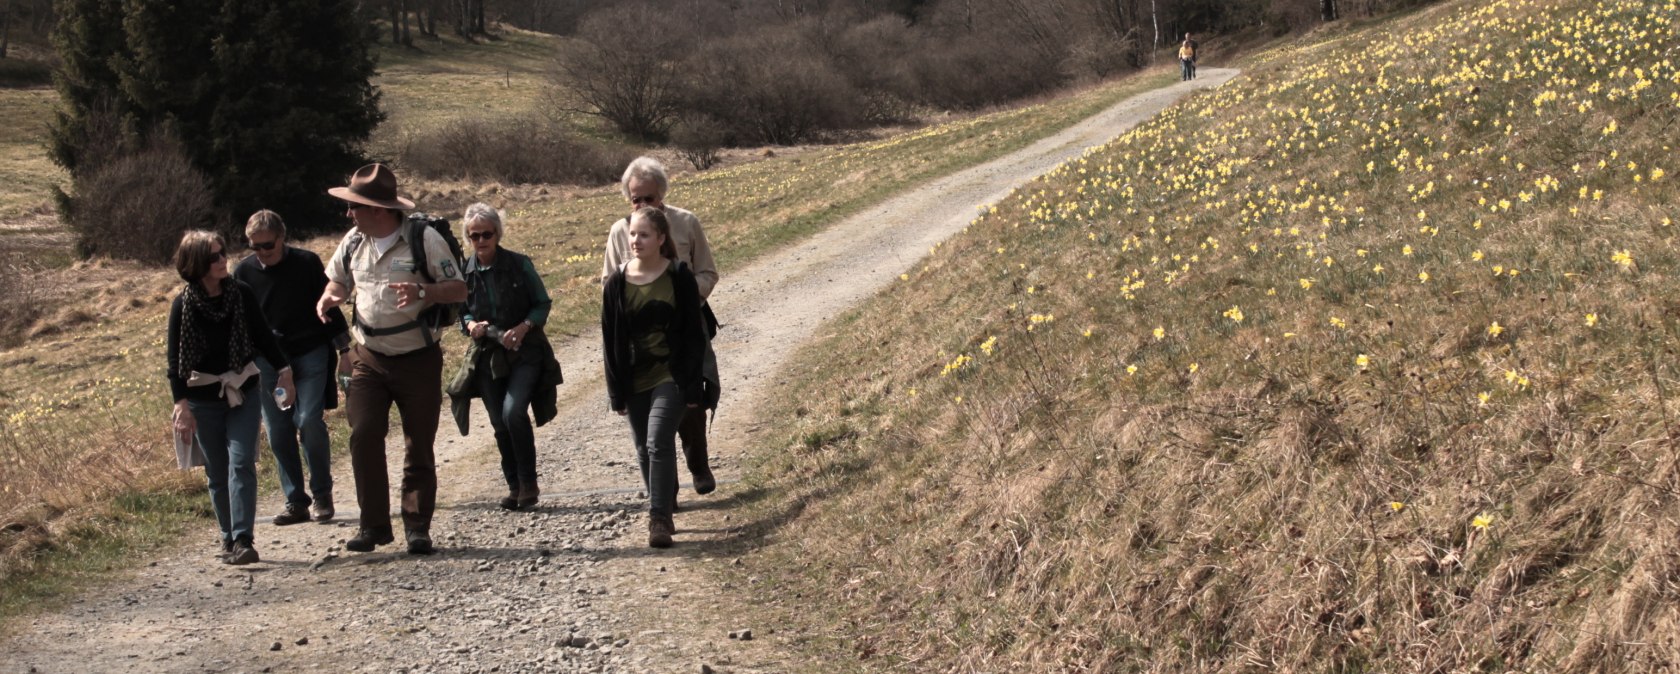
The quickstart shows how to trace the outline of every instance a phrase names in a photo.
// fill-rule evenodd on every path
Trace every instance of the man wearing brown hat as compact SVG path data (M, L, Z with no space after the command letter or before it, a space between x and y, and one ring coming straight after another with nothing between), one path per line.
M327 265L328 285L317 303L317 312L325 322L328 310L355 296L355 309L350 331L354 344L349 359L352 363L347 395L352 466L361 516L359 531L344 546L351 551L365 552L394 541L389 510L386 446L391 403L395 403L401 416L405 445L400 508L410 554L430 554L434 548L428 531L436 500L437 482L433 445L441 411L442 350L438 345L441 329L424 322L422 312L430 305L465 301L468 289L444 239L428 227L404 228L404 212L416 204L398 195L396 177L385 165L373 164L357 170L347 187L329 189L329 194L347 203L347 213L354 223ZM425 269L420 269L414 251L423 246Z

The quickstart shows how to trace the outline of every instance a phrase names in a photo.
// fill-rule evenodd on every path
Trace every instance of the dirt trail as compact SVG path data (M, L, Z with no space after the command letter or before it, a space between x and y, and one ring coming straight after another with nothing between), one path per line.
M480 406L471 437L460 438L446 410L439 440L440 505L432 529L440 554L413 558L391 545L369 554L343 552L342 541L355 531L353 487L347 470L337 475L340 512L336 523L277 528L259 519L256 544L265 561L247 568L227 567L214 560L215 536L210 527L173 551L61 610L24 621L3 649L2 672L171 671L553 671L610 672L677 671L772 672L823 669L780 645L798 636L791 628L755 622L741 588L720 587L715 565L729 564L740 521L732 516L738 449L760 428L753 411L781 386L774 378L790 353L824 322L890 282L974 217L977 207L1000 199L1013 188L1148 118L1193 89L1217 86L1237 73L1207 67L1200 78L1134 97L1024 150L913 189L743 270L725 270L712 301L725 325L715 344L726 386L712 442L722 488L701 498L683 485L676 547L661 552L645 548L645 507L626 425L607 409L600 381L599 341L591 331L558 346L567 376L559 418L537 431L544 498L536 512L504 513L494 506L504 487ZM280 505L271 495L258 512L275 513ZM731 638L738 630L753 630L752 640Z

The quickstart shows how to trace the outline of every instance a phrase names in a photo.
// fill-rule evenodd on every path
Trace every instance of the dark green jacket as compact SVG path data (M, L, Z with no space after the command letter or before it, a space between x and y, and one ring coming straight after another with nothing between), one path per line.
M478 376L506 377L510 369L510 359L538 359L542 366L542 376L531 396L532 419L539 427L553 419L557 412L557 387L564 381L559 364L543 329L552 304L540 276L527 256L498 247L494 262L489 266L480 265L475 254L469 256L463 273L469 292L462 314L462 328L474 320L488 321L491 325L486 337L470 340L463 364L448 388L452 412L462 435L468 435L471 399L478 397ZM529 320L533 327L519 351L510 353L500 345L501 333ZM490 372L480 372L478 368L487 362Z

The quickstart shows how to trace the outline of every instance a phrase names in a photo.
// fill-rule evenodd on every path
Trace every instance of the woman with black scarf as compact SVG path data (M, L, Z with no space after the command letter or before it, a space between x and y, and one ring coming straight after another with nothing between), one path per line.
M279 369L279 398L296 400L290 367L267 324L251 288L229 277L225 242L220 235L196 229L185 233L174 256L175 267L186 285L173 302L168 320L167 362L173 400L173 432L178 446L195 444L200 452L221 534L223 562L238 565L260 561L253 544L256 495L255 459L260 415L257 386L259 379L253 356L258 353Z

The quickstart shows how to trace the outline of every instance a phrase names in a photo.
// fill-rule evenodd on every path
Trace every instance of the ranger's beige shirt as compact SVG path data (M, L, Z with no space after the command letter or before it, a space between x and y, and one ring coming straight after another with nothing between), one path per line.
M678 259L688 264L697 281L702 302L706 301L718 280L718 273L711 248L698 219L693 213L667 204L664 209L670 226L670 238L677 251ZM612 225L607 240L601 277L603 281L630 259L628 232L628 218L622 218Z
M384 355L399 355L417 350L437 341L442 328L432 334L429 343L421 327L383 336L368 336L363 333L362 325L375 329L402 325L416 320L423 310L433 304L429 299L416 302L404 308L397 308L399 294L387 286L393 283L427 283L426 278L417 270L410 242L406 240L407 225L399 226L398 241L382 255L378 253L374 238L364 235L349 259L350 273L346 273L344 259L349 241L358 233L354 228L342 239L326 267L329 279L346 287L355 306L350 333L357 343ZM448 245L438 233L426 227L423 238L428 266L434 283L463 280L462 271L455 263Z

